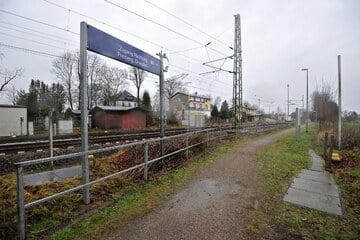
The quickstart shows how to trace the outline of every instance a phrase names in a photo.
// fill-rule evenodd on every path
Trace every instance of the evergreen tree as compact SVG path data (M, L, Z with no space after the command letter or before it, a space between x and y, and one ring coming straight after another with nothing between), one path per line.
M223 119L227 119L230 118L230 114L228 104L226 100L224 101L223 102L219 113L219 117Z
M219 113L218 109L216 105L214 105L212 111L211 112L211 116L215 118L219 117Z
M146 125L147 127L152 125L153 123L153 113L152 109L150 96L148 92L146 91L145 91L142 98L142 106L146 111Z

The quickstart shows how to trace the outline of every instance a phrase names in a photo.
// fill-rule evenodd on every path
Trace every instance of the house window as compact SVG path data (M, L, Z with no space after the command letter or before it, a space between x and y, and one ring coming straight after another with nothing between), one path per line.
M123 108L125 105L125 103L123 101L122 104Z
M186 110L182 109L182 120L185 120L185 111Z
M131 103L129 101L128 106L129 107L131 107Z

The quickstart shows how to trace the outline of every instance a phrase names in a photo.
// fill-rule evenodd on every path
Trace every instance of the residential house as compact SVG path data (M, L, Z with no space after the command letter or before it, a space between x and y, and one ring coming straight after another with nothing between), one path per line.
M137 98L127 91L126 90L122 92L121 92L119 96L117 101L116 102L116 106L127 107L138 107L138 102Z
M189 94L185 93L177 92L169 99L170 112L174 113L177 118L182 125L192 127L204 127L206 118L210 116L211 110L211 98L199 95L197 93L193 94Z

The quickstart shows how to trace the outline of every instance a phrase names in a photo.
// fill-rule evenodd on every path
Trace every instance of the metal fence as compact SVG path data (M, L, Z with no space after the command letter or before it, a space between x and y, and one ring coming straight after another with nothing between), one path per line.
M18 217L18 235L21 240L26 238L25 209L57 198L64 195L80 190L84 190L84 202L86 202L86 190L92 185L123 174L128 173L134 170L143 168L143 176L144 180L148 180L148 174L149 166L154 163L165 159L180 153L184 152L187 159L189 156L189 149L202 145L205 152L205 154L210 144L219 142L225 137L233 136L237 138L240 134L240 129L236 129L232 127L218 127L209 129L161 138L151 139L124 144L105 148L70 154L52 157L34 160L15 163L17 170L17 195ZM82 184L58 193L31 202L25 203L25 198L24 169L29 166L47 164L51 164L69 159L79 158L95 154L101 154L105 152L112 152L124 149L135 148L140 148L143 152L141 157L145 160L141 163L103 177L90 181L91 180L85 181L84 179L89 179L89 176L83 176L83 182ZM154 149L149 149L149 145L157 141L165 150L163 155L157 156L151 159L149 152ZM181 147L177 149L170 148L169 145L174 140L180 143ZM261 128L263 130L270 128L279 127L279 125L270 125L267 127L251 126L255 129ZM89 169L87 169L84 173L89 173ZM86 164L87 168L90 165Z

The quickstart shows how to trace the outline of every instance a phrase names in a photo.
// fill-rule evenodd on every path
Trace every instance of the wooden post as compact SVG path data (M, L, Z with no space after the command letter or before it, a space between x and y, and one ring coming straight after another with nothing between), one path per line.
M332 155L335 144L335 139L334 135L331 136L330 149L328 159L328 166L331 167Z
M326 164L328 160L328 158L327 160L328 156L327 151L328 135L328 132L325 132L324 147L323 156L325 159Z

